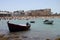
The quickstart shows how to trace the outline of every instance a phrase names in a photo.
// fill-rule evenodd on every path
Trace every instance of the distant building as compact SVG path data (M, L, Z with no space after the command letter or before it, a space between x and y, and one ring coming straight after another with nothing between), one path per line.
M51 9L42 9L38 10L31 10L27 12L28 15L35 16L40 16L51 15Z
M14 11L12 15L15 16L24 16L25 15L24 10L20 11Z
M8 17L6 16L10 17L11 15L11 13L7 11L0 11L0 17Z
M32 16L32 15L31 11L33 10L28 10L30 11L26 11L25 14L27 16Z
M0 17L3 17L10 16L8 17L13 16L45 16L52 15L51 9L39 9L37 10L30 10L26 11L22 10L12 12L6 11L0 11Z

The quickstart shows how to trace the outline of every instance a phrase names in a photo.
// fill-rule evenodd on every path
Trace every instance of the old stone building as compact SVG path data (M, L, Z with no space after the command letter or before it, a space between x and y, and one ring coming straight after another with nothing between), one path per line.
M28 13L28 15L35 16L44 16L51 15L51 9L42 9L38 10L30 10Z

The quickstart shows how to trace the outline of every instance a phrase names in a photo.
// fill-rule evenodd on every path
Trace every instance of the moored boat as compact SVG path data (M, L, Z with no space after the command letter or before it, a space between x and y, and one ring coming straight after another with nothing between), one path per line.
M45 19L44 24L53 24L53 20L46 20Z
M35 23L35 21L30 21L30 23Z
M26 25L21 24L17 25L19 24L15 24L7 22L8 26L10 32L15 32L28 30L31 26L29 23L26 23Z

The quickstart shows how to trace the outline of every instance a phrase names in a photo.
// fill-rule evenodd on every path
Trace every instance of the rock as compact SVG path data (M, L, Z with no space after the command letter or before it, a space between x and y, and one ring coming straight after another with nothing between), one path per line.
M16 40L14 39L18 40L19 38L19 36L17 35L5 35L4 38L6 38L10 40Z
M51 40L47 38L46 40Z
M22 36L22 38L29 38L26 36Z
M8 40L8 38L7 37L4 37L0 38L0 40Z
M0 34L0 38L4 37L4 34Z
M18 38L14 38L14 40L23 40L19 38Z
M60 38L56 38L55 40L60 40Z

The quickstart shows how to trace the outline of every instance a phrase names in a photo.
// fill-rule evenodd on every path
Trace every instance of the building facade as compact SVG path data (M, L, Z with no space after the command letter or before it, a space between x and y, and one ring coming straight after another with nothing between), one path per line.
M35 16L40 16L51 15L51 9L42 9L38 10L32 10L28 12L28 15Z
M0 11L0 17L10 17L11 16L11 12L5 11Z
M11 14L14 16L24 16L25 15L24 10L20 11L15 11Z

